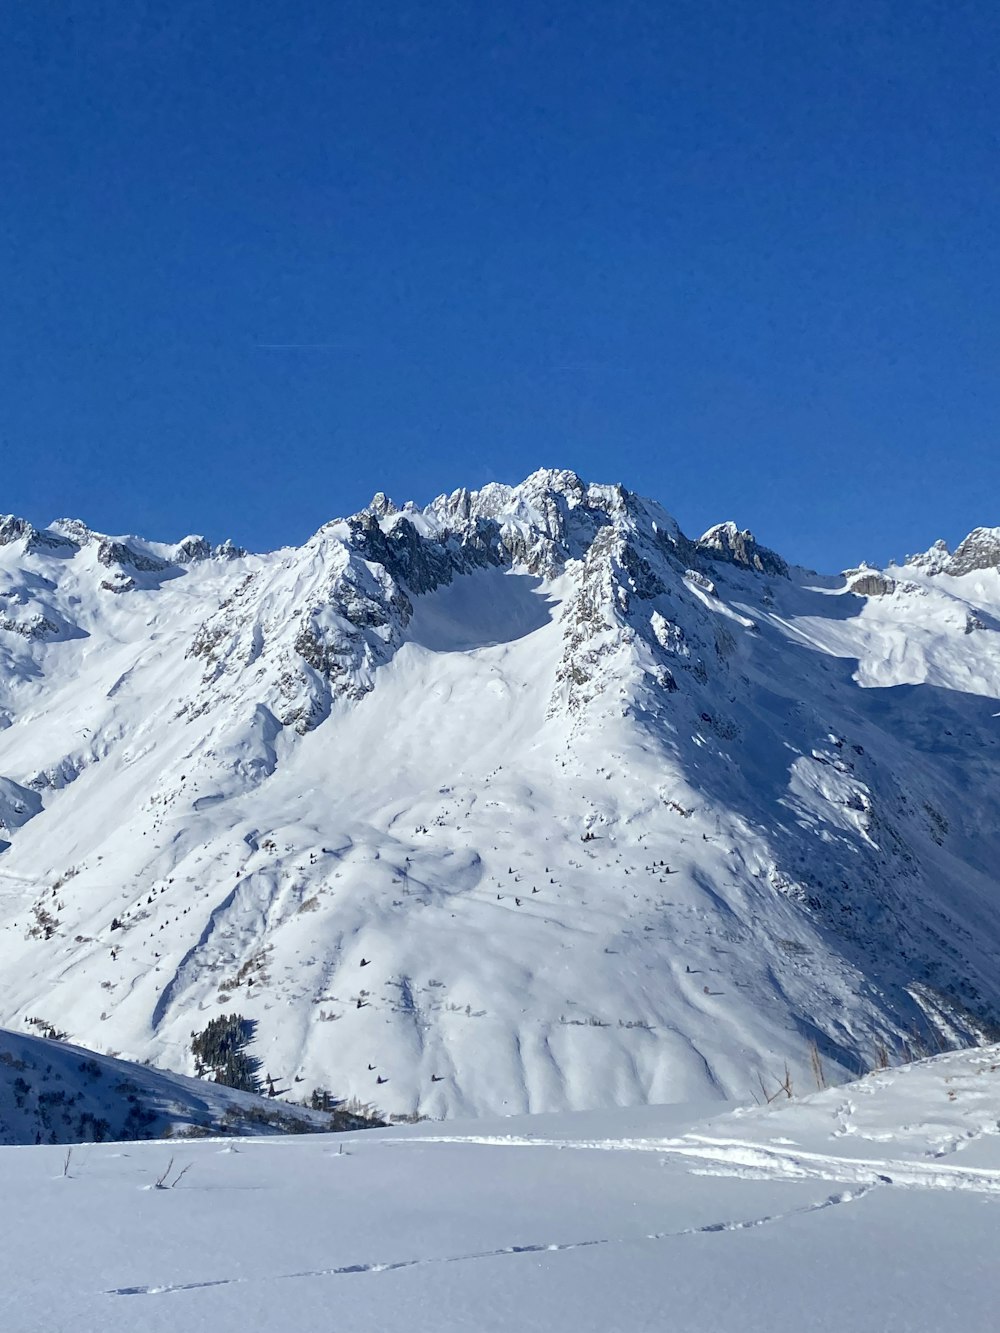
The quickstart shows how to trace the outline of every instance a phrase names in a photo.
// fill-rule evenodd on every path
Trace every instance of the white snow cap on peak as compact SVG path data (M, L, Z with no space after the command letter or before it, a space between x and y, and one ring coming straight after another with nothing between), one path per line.
M748 530L741 531L735 521L730 520L714 525L707 530L698 541L703 544L713 544L724 538L733 539L741 535L746 539L754 540L753 534Z

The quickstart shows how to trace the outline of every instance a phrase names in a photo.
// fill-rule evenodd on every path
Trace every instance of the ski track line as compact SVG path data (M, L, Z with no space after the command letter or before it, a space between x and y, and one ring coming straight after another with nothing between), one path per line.
M714 1234L759 1228L798 1216L806 1215L863 1198L874 1186L866 1183L858 1189L841 1191L818 1202L785 1212L744 1220L728 1220L672 1231L648 1233L631 1237L598 1238L560 1243L514 1245L456 1255L345 1265L336 1267L264 1276L222 1278L186 1283L155 1285L134 1285L107 1289L101 1294L109 1296L165 1295L222 1286L348 1275L386 1273L416 1267L477 1261L494 1257L564 1252L593 1247L636 1244L645 1241L659 1241L697 1235Z
M827 1180L865 1184L885 1183L910 1188L962 1189L987 1193L1000 1193L1000 1171L983 1168L967 1168L931 1162L843 1157L738 1140L723 1140L691 1135L683 1139L564 1140L509 1136L428 1137L410 1140L382 1140L399 1148L420 1143L445 1143L500 1147L540 1147L572 1150L649 1152L708 1163L717 1169L693 1166L693 1173L739 1176L753 1173L753 1178L780 1180Z

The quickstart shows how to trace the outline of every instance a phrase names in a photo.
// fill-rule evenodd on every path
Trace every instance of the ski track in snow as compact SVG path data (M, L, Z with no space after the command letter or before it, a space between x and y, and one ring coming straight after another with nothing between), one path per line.
M566 1252L597 1247L627 1245L678 1239L691 1236L742 1231L771 1225L861 1199L873 1186L863 1185L857 1189L840 1192L815 1203L785 1212L744 1220L727 1220L671 1231L645 1233L629 1237L598 1238L558 1243L534 1243L506 1246L456 1255L428 1257L386 1262L357 1263L335 1267L256 1277L234 1277L175 1284L126 1286L104 1290L102 1294L110 1296L162 1295L228 1285L244 1285L251 1283L393 1272L411 1268L478 1261L506 1256Z
M278 1274L204 1278L193 1282L126 1284L104 1289L103 1296L163 1295L227 1285L386 1273L524 1255L552 1254L653 1242L679 1242L687 1237L756 1230L807 1216L879 1193L886 1198L939 1191L990 1198L1000 1197L1000 1169L941 1162L942 1152L954 1152L978 1141L995 1162L1000 1086L997 1079L999 1048L949 1054L861 1080L845 1089L831 1089L780 1106L738 1110L678 1135L552 1136L541 1133L434 1133L420 1128L411 1134L370 1132L355 1142L378 1153L421 1150L418 1173L433 1175L441 1151L504 1149L518 1154L517 1165L505 1169L447 1160L452 1175L480 1180L510 1175L516 1178L534 1175L522 1150L652 1156L688 1177L709 1177L802 1188L813 1182L837 1183L839 1190L799 1205L744 1218L737 1215L739 1184L730 1202L735 1212L707 1223L550 1242L530 1241L443 1254L312 1267ZM872 1145L871 1158L821 1150L845 1144L845 1125L855 1141ZM740 1123L750 1132L739 1136L720 1133L718 1126ZM875 1145L893 1143L898 1153L887 1155ZM686 1199L684 1192L668 1191L676 1199ZM580 1179L571 1168L566 1179Z
M962 1189L985 1193L1000 1193L1000 1171L890 1159L849 1158L736 1140L693 1139L579 1140L486 1136L428 1136L418 1140L394 1140L394 1147L406 1147L413 1143L449 1143L504 1148L550 1148L580 1151L655 1153L664 1158L696 1159L712 1165L692 1168L695 1173L763 1180L826 1180L872 1185L876 1183L923 1189Z

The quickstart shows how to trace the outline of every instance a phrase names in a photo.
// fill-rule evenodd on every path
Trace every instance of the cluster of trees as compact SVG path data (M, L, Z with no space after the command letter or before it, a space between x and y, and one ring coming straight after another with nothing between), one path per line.
M198 1078L210 1076L215 1082L246 1092L259 1093L263 1090L259 1074L262 1062L247 1051L254 1038L257 1023L237 1013L231 1013L211 1020L203 1031L192 1034L191 1047Z

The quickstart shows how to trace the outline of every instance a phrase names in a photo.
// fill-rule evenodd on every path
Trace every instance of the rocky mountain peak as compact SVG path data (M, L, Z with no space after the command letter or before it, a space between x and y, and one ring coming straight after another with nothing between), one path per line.
M65 538L78 546L84 546L94 539L98 534L94 533L81 519L63 518L55 521L49 525L49 530Z
M947 563L946 573L957 576L979 570L1000 569L1000 527L978 527L971 532L959 545Z
M912 555L908 555L905 559L904 564L914 567L932 575L946 572L951 557L948 545L943 539L937 539L927 551Z
M6 545L29 536L35 531L31 524L25 520L14 515L0 515L0 545Z
M381 519L398 512L397 505L383 492L379 491L374 495L367 508L372 514Z
M171 553L172 560L182 564L196 562L210 558L214 552L207 539L201 535L189 535L176 544Z
M695 544L697 549L710 559L727 561L747 569L776 576L788 577L788 564L773 551L759 545L750 530L740 530L734 522L729 521L710 528Z
M25 519L12 515L0 515L0 547L24 540L26 551L51 550L72 545L70 541L51 529L38 529Z

